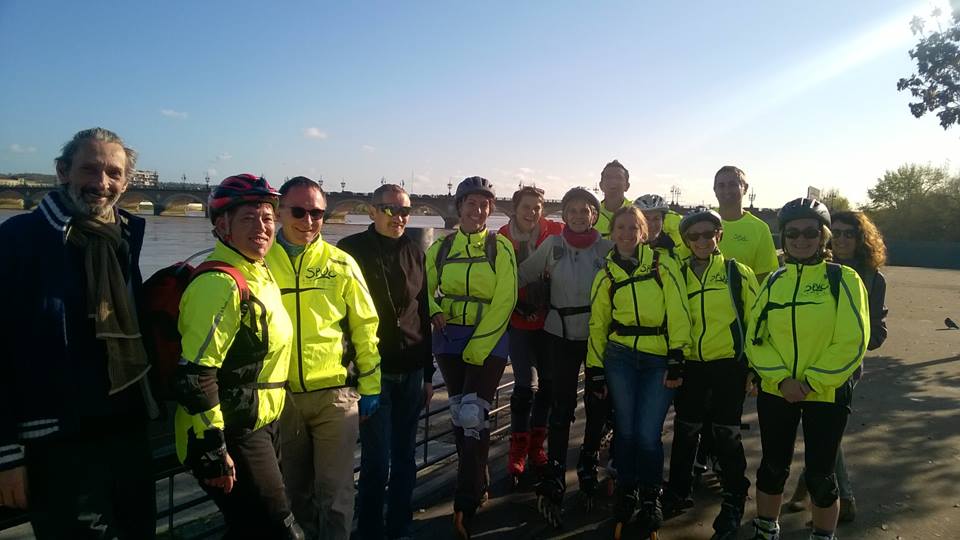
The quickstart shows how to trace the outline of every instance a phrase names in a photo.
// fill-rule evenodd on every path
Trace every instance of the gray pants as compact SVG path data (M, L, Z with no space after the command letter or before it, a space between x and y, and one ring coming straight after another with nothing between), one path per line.
M358 395L354 388L338 388L304 393L293 393L281 418L281 468L294 515L309 539L348 540L351 533L355 499L354 474L354 453L359 432Z

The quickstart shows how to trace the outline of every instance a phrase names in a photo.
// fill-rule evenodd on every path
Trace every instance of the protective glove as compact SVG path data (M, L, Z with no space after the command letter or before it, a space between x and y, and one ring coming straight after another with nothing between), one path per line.
M223 431L216 429L209 429L204 431L204 436L201 440L193 436L192 431L188 444L188 452L187 463L191 468L193 473L198 479L203 480L218 478L229 475L232 471L226 460L227 451Z
M585 390L588 392L599 395L604 393L604 390L606 386L605 379L605 373L603 369L598 367L587 367L585 371Z
M359 415L362 417L368 417L373 415L379 407L380 395L376 394L377 395L361 395L359 402Z
M667 357L667 380L674 380L681 379L683 375L684 355L682 349L669 349Z

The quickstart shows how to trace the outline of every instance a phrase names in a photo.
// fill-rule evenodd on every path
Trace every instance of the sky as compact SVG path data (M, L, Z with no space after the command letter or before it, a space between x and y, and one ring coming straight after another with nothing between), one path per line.
M960 129L944 131L932 114L917 120L908 111L909 96L896 90L897 80L916 70L907 53L916 41L908 27L912 15L926 16L945 0L661 1L490 1L486 2L306 1L68 1L0 0L0 172L53 172L52 160L74 132L97 125L113 130L140 153L138 168L159 171L161 181L218 181L240 171L262 174L275 185L296 174L324 180L327 190L371 191L384 178L415 193L447 193L447 184L475 174L491 179L506 198L521 184L535 184L557 199L572 186L595 187L604 164L616 157L630 170L630 198L654 192L668 197L676 185L682 204L713 203L712 178L719 166L733 164L745 170L760 207L775 207L806 193L806 187L835 188L855 203L868 202L867 192L885 172L908 162L950 166L960 147Z

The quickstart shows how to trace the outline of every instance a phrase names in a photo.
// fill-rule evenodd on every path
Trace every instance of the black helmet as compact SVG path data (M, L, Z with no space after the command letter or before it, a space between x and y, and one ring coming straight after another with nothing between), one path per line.
M493 183L482 177L475 176L466 178L458 184L455 195L455 204L458 209L461 203L468 195L475 194L480 194L488 197L492 199L496 199Z
M682 237L688 229L694 224L706 221L711 222L718 230L722 228L721 217L717 212L703 206L698 206L685 215L682 219L679 225L679 231Z
M566 192L562 198L561 203L561 212L563 212L569 203L576 200L581 200L593 207L597 216L599 216L600 208L600 203L594 194L582 187L574 187Z
M831 224L831 219L829 211L825 204L815 199L805 198L799 198L786 203L778 214L778 222L780 229L783 229L788 222L798 219L809 218L815 219L828 228Z

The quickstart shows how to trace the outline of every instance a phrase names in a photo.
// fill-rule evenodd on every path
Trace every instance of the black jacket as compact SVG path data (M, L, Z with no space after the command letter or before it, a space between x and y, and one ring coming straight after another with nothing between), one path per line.
M353 256L359 265L368 286L379 316L378 335L382 371L386 373L407 373L423 366L425 382L431 381L435 369L433 364L430 323L428 309L424 251L405 234L396 240L379 235L371 224L367 231L346 237L338 242L338 247Z

